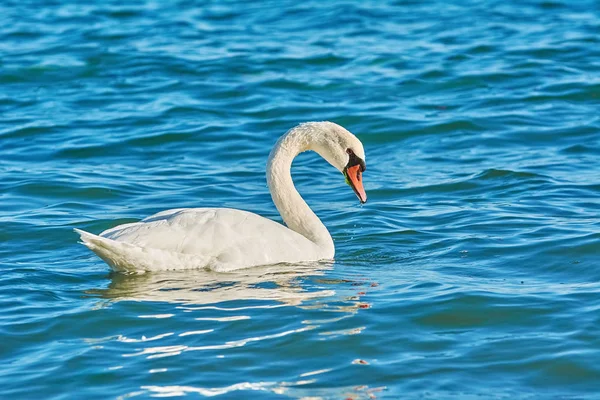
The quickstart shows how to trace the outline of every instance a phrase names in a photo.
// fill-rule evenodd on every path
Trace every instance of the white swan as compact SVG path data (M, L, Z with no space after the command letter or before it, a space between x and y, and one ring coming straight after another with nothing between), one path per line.
M270 154L267 166L267 181L273 200L287 227L276 222L246 211L220 208L175 209L161 212L136 223L124 224L102 232L99 236L77 229L83 244L93 251L117 272L136 272L204 268L223 272L260 265L332 259L335 251L333 241L327 229L302 198L293 185L290 170L293 160L301 151L314 150L342 173L362 204L367 200L362 181L362 173L365 169L365 156L362 144L355 136L342 127L331 122L308 122L293 128L280 138Z

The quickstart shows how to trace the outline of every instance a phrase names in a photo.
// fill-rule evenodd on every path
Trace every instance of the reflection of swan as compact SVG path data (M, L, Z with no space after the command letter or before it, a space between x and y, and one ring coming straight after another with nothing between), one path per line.
M217 271L228 271L253 266L290 262L313 261L334 258L334 243L327 229L309 207L294 187L290 172L292 161L301 151L314 150L342 173L362 203L367 202L361 176L365 168L365 156L362 144L355 136L342 127L330 122L312 122L299 125L282 136L270 154L267 169L267 180L273 200L288 228L278 223L255 214L240 210L213 208L179 209L164 211L136 223L121 225L106 231L98 236L76 229L85 245L93 251L117 271L156 271L174 269L208 268Z
M87 293L96 295L115 301L148 301L177 303L194 305L209 304L213 305L230 300L272 300L291 305L299 305L305 300L321 297L331 296L335 294L334 290L307 291L295 280L300 277L322 275L324 270L331 267L325 263L305 263L303 264L284 264L260 267L238 271L228 274L225 281L223 275L215 272L202 269L184 272L158 273L139 275L127 275L115 274L108 288L104 290L93 290Z

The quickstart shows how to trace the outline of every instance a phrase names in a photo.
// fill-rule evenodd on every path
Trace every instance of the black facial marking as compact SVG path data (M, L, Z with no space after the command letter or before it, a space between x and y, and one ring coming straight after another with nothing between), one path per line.
M349 156L349 160L347 166L346 164L346 169L357 165L360 165L360 171L363 172L366 170L366 166L364 160L363 160L354 153L352 149L348 148L346 151Z

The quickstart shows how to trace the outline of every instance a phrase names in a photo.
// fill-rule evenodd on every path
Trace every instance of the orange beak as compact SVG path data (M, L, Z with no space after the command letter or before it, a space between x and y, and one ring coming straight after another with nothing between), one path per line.
M348 167L344 170L344 174L346 178L347 183L350 185L362 204L366 203L367 199L367 196L363 186L362 179L362 173L360 165L353 165L355 166Z

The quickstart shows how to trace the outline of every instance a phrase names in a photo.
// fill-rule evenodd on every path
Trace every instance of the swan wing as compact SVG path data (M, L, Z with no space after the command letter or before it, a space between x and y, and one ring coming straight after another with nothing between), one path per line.
M102 232L99 236L88 234L82 237L83 242L117 270L157 270L207 267L214 270L225 271L253 266L286 262L317 260L324 258L315 244L301 235L274 221L246 211L223 208L194 208L167 210L151 216L139 222L121 225ZM127 260L127 266L116 265L115 259Z

